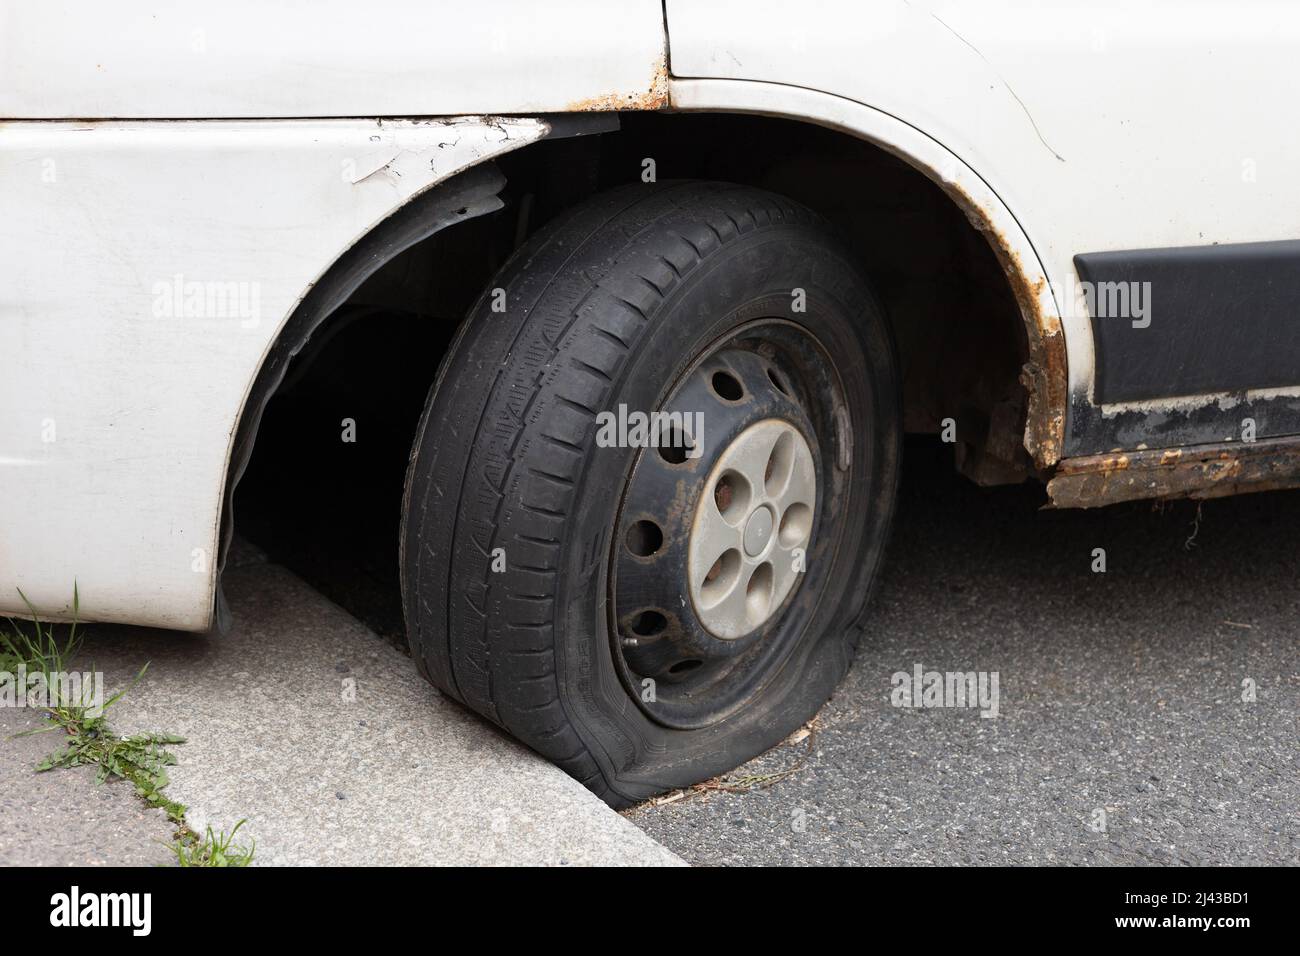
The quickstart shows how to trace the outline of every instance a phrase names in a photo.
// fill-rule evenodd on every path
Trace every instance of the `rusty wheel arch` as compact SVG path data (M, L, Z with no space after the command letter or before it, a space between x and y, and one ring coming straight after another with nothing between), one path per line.
M1037 477L1045 481L1065 454L1070 399L1066 342L1058 305L1053 300L1046 272L1025 235L1016 239L1004 233L990 213L963 185L897 144L836 120L786 111L773 106L702 106L680 101L670 77L668 103L657 108L656 115L751 117L826 131L895 159L939 189L975 232L981 236L1001 268L1007 291L1018 307L1020 324L1024 331L1027 357L1017 376L1026 398L1025 423L1020 440ZM775 84L738 84L742 86L771 86ZM1027 254L1035 258L1032 263L1024 261Z
M1046 279L1030 280L1021 258L1001 231L996 228L982 207L962 187L931 175L961 209L973 226L985 239L999 261L1020 311L1027 335L1029 357L1021 371L1020 381L1027 393L1028 406L1023 444L1040 470L1050 470L1062 459L1069 403L1068 362L1063 329L1059 314L1046 312L1041 305Z

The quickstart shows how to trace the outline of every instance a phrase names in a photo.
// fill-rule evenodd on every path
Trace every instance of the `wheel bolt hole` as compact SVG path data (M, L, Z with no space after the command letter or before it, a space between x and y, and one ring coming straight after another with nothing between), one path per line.
M722 516L728 523L735 525L745 514L749 505L751 494L748 482L737 472L727 471L720 476L713 491L715 505Z
M718 397L726 401L733 402L741 400L744 396L744 390L739 380L728 372L719 371L714 373L711 379L712 389Z
M741 569L741 556L738 549L732 548L724 552L714 563L706 574L700 589L700 597L706 607L711 607L722 601L735 585L739 577Z
M792 474L795 457L795 441L791 432L785 432L777 440L766 463L764 481L767 494L772 497L778 496L785 488Z
M808 505L801 503L795 503L788 508L782 517L778 534L780 542L785 548L791 548L806 542L810 536L812 520L812 512Z
M648 557L658 552L663 545L664 539L662 530L655 522L648 520L639 520L630 526L626 535L626 546L631 553L640 557Z
M673 427L667 434L660 437L658 451L661 458L669 464L680 464L686 461L694 446L680 427Z
M731 505L734 497L734 487L728 482L724 480L719 482L715 488L715 502L720 512L726 512Z
M749 622L754 625L761 623L767 616L771 601L774 578L773 564L766 562L753 571L746 588L746 608Z
M665 615L655 610L645 610L635 615L629 623L629 629L638 637L647 638L656 636L664 632L668 623Z

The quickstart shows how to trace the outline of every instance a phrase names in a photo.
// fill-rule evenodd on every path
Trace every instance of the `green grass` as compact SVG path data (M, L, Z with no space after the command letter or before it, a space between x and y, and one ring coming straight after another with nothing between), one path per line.
M29 674L41 673L48 688L57 688L57 694L45 710L46 726L19 735L53 732L64 733L63 746L43 759L35 768L37 772L82 766L96 767L96 783L117 779L128 781L145 802L164 811L177 828L171 849L182 866L246 866L252 859L254 849L232 846L233 837L245 821L240 821L228 835L223 831L215 835L210 827L202 837L185 824L186 807L161 793L170 781L166 770L177 762L169 747L185 743L185 738L169 733L145 733L120 738L107 723L107 712L147 673L147 663L131 683L105 700L100 708L94 707L83 685L81 700L66 698L64 682L51 679L53 675L67 672L82 647L76 624L80 601L74 586L72 621L67 638L60 642L52 625L42 624L34 607L22 596L34 623L31 634L10 620L11 633L0 631L0 670L13 672L24 666Z
M24 666L30 672L39 672L45 677L48 685L51 673L68 670L67 665L80 649L81 640L77 633L76 619L79 608L79 596L74 586L73 609L73 621L66 641L60 645L51 626L42 626L31 603L19 592L33 617L35 633L29 635L10 619L11 634L0 630L0 669L12 672ZM73 702L58 701L60 705Z
M228 834L224 831L215 834L210 825L202 837L195 835L194 839L187 842L179 838L170 846L180 867L243 867L251 863L255 849L255 843L249 847L234 845L234 837L246 821L241 819Z
M179 824L184 822L185 807L163 795L161 791L170 782L165 768L175 765L177 759L166 747L186 742L182 736L164 733L139 734L122 738L116 736L102 716L95 718L68 716L66 712L51 711L49 716L52 725L35 732L63 730L66 735L63 747L46 757L35 767L38 772L81 766L96 767L96 783L102 783L110 779L122 779L131 783L141 797L152 806L163 809L171 820ZM120 693L111 700L120 700Z

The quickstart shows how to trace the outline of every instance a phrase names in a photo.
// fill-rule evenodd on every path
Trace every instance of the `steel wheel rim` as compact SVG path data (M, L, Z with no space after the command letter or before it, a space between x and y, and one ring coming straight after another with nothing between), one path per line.
M625 484L610 557L608 617L616 668L629 695L655 722L688 730L719 721L745 705L777 670L806 630L820 599L822 579L838 539L838 530L822 530L823 512L843 495L850 451L841 446L845 412L838 376L828 352L807 329L783 319L758 319L745 324L699 353L670 387L659 411L706 411L702 440L669 450L646 446L637 452ZM751 577L765 563L772 563L772 581L765 605L747 613L748 630L719 624L698 593L713 562L699 547L692 562L693 529L706 504L702 499L727 451L739 451L756 438L775 443L785 435L791 443L790 489L784 483L754 498L744 516L746 524L765 506L771 508L771 536L741 565ZM781 523L793 504L807 507L791 517L786 545L780 543ZM648 538L636 537L643 523L654 528ZM777 575L774 554L790 563ZM835 494L823 493L824 478L831 481Z

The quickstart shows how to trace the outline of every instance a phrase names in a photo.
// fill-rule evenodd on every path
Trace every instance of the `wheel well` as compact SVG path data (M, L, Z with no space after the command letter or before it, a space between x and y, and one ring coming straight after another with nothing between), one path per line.
M351 575L352 584L333 597L394 641L402 638L396 562L402 479L419 413L443 355L460 320L506 258L540 226L597 191L641 179L651 168L656 179L717 179L765 188L807 204L832 222L869 274L891 320L903 371L904 427L908 432L944 433L950 419L956 467L981 484L1017 482L1035 473L1023 443L1027 397L1019 378L1029 350L1017 300L992 248L949 195L903 160L853 136L792 120L724 114L625 113L616 132L541 141L496 160L505 179L500 208L438 232L396 255L349 295L295 358L246 440L258 437L233 508L245 536L322 588ZM361 557L362 566L343 573L338 556ZM353 420L355 442L345 440L345 419Z

